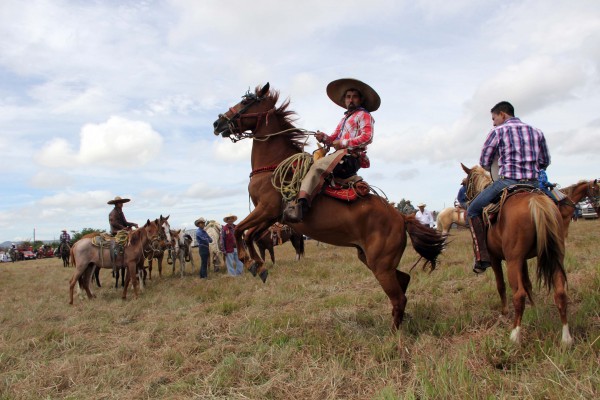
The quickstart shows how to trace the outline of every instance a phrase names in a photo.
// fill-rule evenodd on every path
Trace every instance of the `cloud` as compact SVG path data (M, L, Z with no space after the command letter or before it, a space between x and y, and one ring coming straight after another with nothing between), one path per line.
M206 200L211 199L216 199L230 195L238 192L238 189L225 189L216 185L212 185L208 183L204 182L199 182L191 185L189 187L184 194L187 197Z
M53 139L39 154L37 159L41 165L52 167L61 167L85 165L103 166L117 168L135 168L143 165L154 159L159 155L163 141L162 136L151 128L150 124L140 121L133 121L122 117L112 116L107 122L100 124L88 124L83 127L80 134L80 150L74 150L69 142L64 139Z
M54 195L41 198L37 203L39 206L51 208L56 207L64 210L77 209L105 208L108 200L114 197L109 191L98 191L78 192L66 191Z
M52 188L56 190L61 190L67 188L74 181L71 177L66 174L58 172L53 172L44 170L38 172L30 178L29 182L32 187L45 189Z

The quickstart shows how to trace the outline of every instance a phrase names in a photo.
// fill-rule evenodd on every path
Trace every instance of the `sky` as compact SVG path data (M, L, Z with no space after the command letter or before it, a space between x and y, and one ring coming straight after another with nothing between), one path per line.
M219 220L231 212L242 219L253 209L247 193L251 140L234 143L213 134L212 123L248 90L268 82L297 114L297 127L332 132L345 111L329 100L324 89L330 81L350 76L368 83L381 95L381 108L373 113L376 133L368 151L372 166L359 174L393 201L408 199L436 211L452 205L464 174L459 163L472 166L478 163L481 146L492 125L489 109L503 99L513 104L518 118L544 131L552 159L547 176L563 187L600 176L598 158L600 147L600 1L527 0L495 2L480 0L379 0L363 1L189 0L133 1L3 0L0 4L0 155L0 241L56 240L62 229L77 232L85 228L108 229L109 200L117 196L132 199L123 207L127 220L139 223L167 214L172 227L190 229L197 217ZM312 138L306 151L316 148Z

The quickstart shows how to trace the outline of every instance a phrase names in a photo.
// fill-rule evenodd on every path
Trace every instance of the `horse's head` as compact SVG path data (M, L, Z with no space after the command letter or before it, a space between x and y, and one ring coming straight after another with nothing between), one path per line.
M597 214L600 216L600 186L597 178L592 181L589 181L587 189L587 196L590 202L594 208Z
M472 200L484 189L492 183L492 180L489 172L482 168L481 166L477 165L469 169L468 167L461 163L462 169L467 173L467 177L465 178L466 186L466 196L468 201Z
M169 217L170 216L164 217L161 214L158 221L160 228L161 226L161 231L159 235L159 241L160 239L162 243L163 242L161 247L166 247L171 241L170 225L168 221Z
M246 137L253 137L255 130L259 127L262 122L268 123L268 118L270 113L274 113L277 99L276 95L269 96L269 91L270 85L268 83L261 88L257 87L254 93L248 92L242 96L241 102L229 108L229 110L223 114L219 114L218 119L213 123L215 135L220 135L224 137L228 137L234 142L242 139Z

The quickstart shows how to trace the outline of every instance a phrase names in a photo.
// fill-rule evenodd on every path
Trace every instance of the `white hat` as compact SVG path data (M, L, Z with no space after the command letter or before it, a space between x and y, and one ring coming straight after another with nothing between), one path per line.
M419 204L418 203L418 207L426 207L426 204L422 202Z
M233 219L232 223L233 222L236 221L238 217L235 214L231 213L229 214L222 219L224 220L222 221L227 222L228 219Z

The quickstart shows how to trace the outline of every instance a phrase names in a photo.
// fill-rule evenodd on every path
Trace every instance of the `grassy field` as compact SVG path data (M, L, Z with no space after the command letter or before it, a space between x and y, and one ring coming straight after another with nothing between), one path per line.
M0 265L0 399L143 399L418 399L485 398L578 399L600 398L600 222L582 220L571 224L566 261L569 283L569 320L575 343L571 349L560 348L561 324L550 293L535 286L535 306L527 305L524 317L522 346L513 346L509 340L513 312L503 318L491 270L479 277L468 270L472 259L469 232L452 230L452 242L442 256L439 268L431 274L415 267L408 293L407 316L399 332L391 332L391 308L387 298L369 270L358 261L352 249L319 246L308 240L305 259L293 261L294 250L289 243L275 249L278 263L272 267L266 284L248 274L235 278L213 273L204 281L189 272L183 279L169 272L151 280L139 298L122 301L108 270L102 271L103 288L94 288L98 298L91 300L76 298L74 306L68 306L68 282L74 269L65 269L57 258ZM410 244L400 264L406 272L417 258Z

